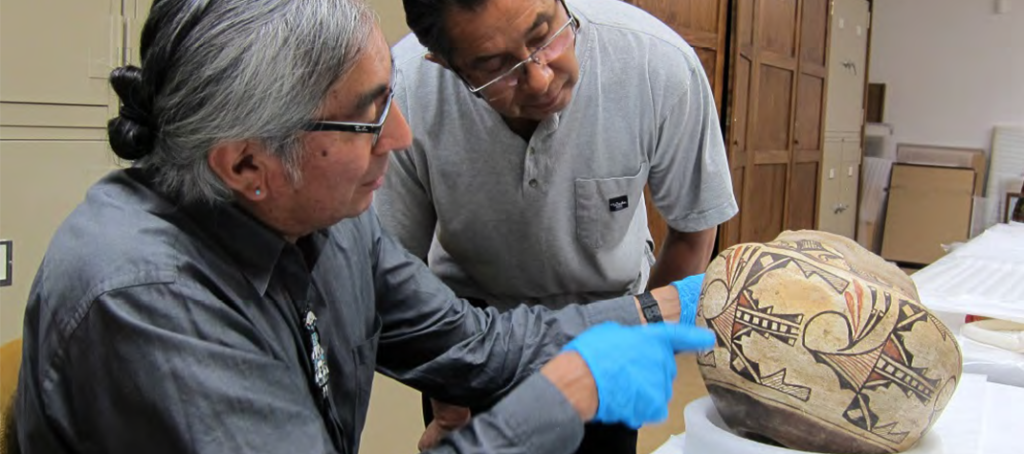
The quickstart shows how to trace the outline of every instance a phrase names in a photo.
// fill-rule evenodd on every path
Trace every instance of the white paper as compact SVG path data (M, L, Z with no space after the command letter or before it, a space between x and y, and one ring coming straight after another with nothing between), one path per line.
M971 454L980 453L982 431L986 415L985 404L989 390L986 376L973 374L963 374L953 397L931 430L942 437L944 452L950 454Z
M987 454L1021 454L1024 450L1024 439L1022 439L1022 428L1024 428L1024 388L998 384L988 383L989 390L988 399L985 411L985 421L980 452Z
M981 235L956 249L937 261L912 275L923 304L933 310L955 314L979 315L1020 322L1024 322L1024 268L1024 225L999 224L987 230Z

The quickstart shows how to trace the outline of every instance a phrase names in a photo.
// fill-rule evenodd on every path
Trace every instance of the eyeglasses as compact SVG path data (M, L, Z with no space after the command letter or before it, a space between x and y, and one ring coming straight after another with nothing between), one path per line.
M488 82L479 86L473 86L464 76L462 79L472 93L477 94L488 88L501 91L514 87L518 84L519 78L518 71L530 62L540 65L545 65L561 56L570 45L575 43L575 39L579 26L578 22L568 9L563 0L561 3L569 18L567 22L561 27L543 44L535 49L526 59L519 62L510 68L502 72ZM571 30L572 34L566 34L565 30Z
M391 86L384 104L384 108L381 115L377 121L373 123L322 121L316 121L306 124L302 130L313 132L318 131L330 131L373 134L371 147L375 146L378 140L384 125L388 117L395 92L394 88L397 77L396 67L392 61L392 71Z

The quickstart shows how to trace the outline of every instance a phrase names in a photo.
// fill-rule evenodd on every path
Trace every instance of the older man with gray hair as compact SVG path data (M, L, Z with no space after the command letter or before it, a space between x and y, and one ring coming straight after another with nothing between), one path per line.
M15 407L18 441L27 453L357 453L375 370L453 403L498 402L430 452L568 453L581 441L584 421L594 420L638 425L666 417L677 352L709 348L714 335L692 326L697 279L654 290L655 308L667 322L639 326L641 306L633 295L557 311L522 307L503 313L475 308L453 294L418 260L383 232L370 202L383 180L391 150L409 147L411 133L397 105L392 105L395 65L371 12L358 0L155 0L142 35L142 66L115 69L110 80L121 101L120 114L109 122L109 140L116 154L134 165L103 177L57 231L34 281L25 318L23 360Z

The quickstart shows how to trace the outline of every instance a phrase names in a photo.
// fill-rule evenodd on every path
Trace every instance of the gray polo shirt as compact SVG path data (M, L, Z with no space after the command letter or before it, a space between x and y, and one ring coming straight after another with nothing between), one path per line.
M737 210L713 95L696 53L670 28L638 8L615 0L569 0L568 6L581 23L576 48L581 75L568 108L542 123L528 143L510 130L495 111L468 91L455 74L423 59L426 50L410 35L393 48L399 75L396 97L414 133L412 148L394 153L387 179L376 200L384 226L415 254L427 258L431 269L459 295L484 299L498 308L508 308L524 301L556 306L639 292L645 287L653 257L643 197L644 184L650 184L654 204L673 229L690 232L712 228L732 217Z
M447 401L469 406L511 394L430 452L567 453L578 444L583 432L582 421L555 386L534 371L572 337L590 325L610 319L629 324L640 323L632 297L555 312L526 307L508 313L477 309L456 298L423 264L382 232L373 210L290 243L235 207L180 206L154 190L149 177L135 169L114 172L90 189L86 199L58 229L33 283L25 319L23 356L16 407L20 442L25 453L295 453L300 454L357 453L375 369ZM327 398L314 379L313 348L305 310L315 313L318 337L328 367Z

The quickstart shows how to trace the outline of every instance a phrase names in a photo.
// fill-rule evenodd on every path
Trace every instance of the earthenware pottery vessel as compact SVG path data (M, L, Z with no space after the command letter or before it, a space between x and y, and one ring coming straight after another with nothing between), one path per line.
M951 332L920 303L914 284L904 272L845 237L814 231L785 232L772 242L741 244L724 251L708 266L696 323L715 331L718 342L712 351L698 355L698 363L712 400L728 427L748 437L773 442L791 449L836 454L894 453L910 449L930 428L948 403L962 372L962 354Z

